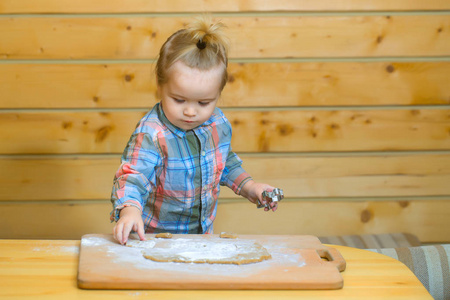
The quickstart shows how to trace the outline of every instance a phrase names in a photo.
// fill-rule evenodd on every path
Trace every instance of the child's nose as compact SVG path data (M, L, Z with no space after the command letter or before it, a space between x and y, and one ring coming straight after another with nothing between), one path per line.
M184 115L187 116L192 117L196 115L196 112L194 108L190 106L186 106L188 107L185 107L184 111Z

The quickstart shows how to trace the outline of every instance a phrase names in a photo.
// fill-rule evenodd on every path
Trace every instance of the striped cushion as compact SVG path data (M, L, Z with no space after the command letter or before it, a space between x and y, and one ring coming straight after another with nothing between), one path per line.
M362 249L388 248L409 247L413 247L422 245L418 238L414 235L407 233L391 233L389 234L375 234L353 235L319 237L320 241L325 244L341 245L346 246Z
M417 277L435 299L450 299L450 271L449 267L450 263L450 244L446 244L442 245L434 245L417 247L388 249L368 249L368 250L386 255L396 259L405 264Z

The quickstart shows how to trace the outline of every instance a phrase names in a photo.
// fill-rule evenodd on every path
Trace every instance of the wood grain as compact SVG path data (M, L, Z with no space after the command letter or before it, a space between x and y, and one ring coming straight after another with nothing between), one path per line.
M449 25L450 19L448 15L398 15L392 16L296 16L270 17L265 16L249 17L224 17L220 19L228 26L228 34L231 40L230 58L316 57L359 57L412 56L443 56L450 52L450 34ZM0 58L5 59L154 59L164 41L174 32L193 19L184 17L94 17L72 18L50 17L18 18L0 18ZM410 28L414 28L414 34L410 34Z
M240 234L298 234L324 236L334 235L408 232L417 235L422 242L450 242L448 210L450 210L450 200L411 200L406 197L400 201L316 201L305 201L301 199L281 202L279 209L275 213L259 210L246 200L220 203L214 228L215 232L230 231ZM86 233L111 233L114 224L109 222L109 214L112 208L109 202L87 202L53 203L49 202L37 203L14 203L0 204L0 216L2 223L0 230L0 238L78 239ZM39 215L39 222L35 219Z
M362 1L354 0L345 0L341 1L327 0L314 1L302 0L285 0L281 1L273 0L265 1L249 0L245 1L235 0L229 0L225 2L219 1L198 0L194 1L184 0L173 0L169 1L161 0L146 1L140 0L129 0L125 3L119 0L98 0L94 2L85 0L79 0L75 3L69 0L34 0L32 6L26 0L3 0L0 5L0 13L114 13L149 12L153 13L174 12L180 12L184 13L191 12L247 12L252 11L256 12L285 11L373 11L388 10L397 11L450 9L449 3L444 0L432 0L428 1L414 0L402 0L398 1L380 0L375 1L369 0Z
M159 290L325 290L343 289L343 279L340 272L345 270L346 261L336 249L322 245L318 238L310 235L241 235L239 239L231 241L222 239L213 234L192 234L187 237L185 234L178 234L167 240L156 239L154 248L146 250L145 258L135 249L124 247L115 241L112 235L89 234L82 237L77 280L78 288L95 290L116 289ZM192 253L196 253L194 260L200 261L199 256L207 257L212 261L216 255L221 260L251 260L254 256L268 258L263 263L245 263L237 268L226 264L196 263L167 264L160 261L172 261L171 256L185 263L184 257L191 257ZM145 259L156 254L157 259L153 262ZM236 253L233 258L222 258L229 253ZM261 245L258 247L248 246L249 241ZM321 259L321 256L334 258L330 261ZM152 239L155 235L148 234L145 238ZM221 253L222 247L227 247L226 253Z
M311 234L319 236L332 235L407 232L417 235L422 242L450 242L450 233L448 229L450 222L448 215L450 208L450 202L429 200L421 201L409 201L404 201L381 201L377 202L365 201L358 202L342 201L311 201L287 202L281 203L276 213L270 212L266 213L255 210L253 206L246 203L225 203L219 206L215 227L216 231L226 230L243 234L249 233L256 234Z
M288 196L279 212L267 215L237 197L226 188L222 189L216 230L247 230L251 233L280 233L331 235L377 233L402 231L416 234L425 242L450 242L448 215L449 211L450 89L448 56L450 52L450 2L445 0L377 0L318 0L248 1L128 0L69 1L65 0L2 0L0 4L0 123L0 220L0 237L43 238L79 238L86 233L110 233L113 225L109 223L109 197L113 175L119 164L119 157L136 123L156 101L152 64L160 47L170 34L186 25L198 13L209 11L229 26L227 32L231 40L230 80L219 103L234 126L233 149L242 154L245 168L258 180L284 188ZM38 282L30 275L27 285ZM39 296L48 294L43 286ZM383 292L377 288L370 296ZM36 299L38 294L24 293Z
M155 98L156 88L155 79L153 75L154 64L97 64L93 65L63 64L10 64L0 65L0 88L3 92L0 108L103 108L107 107L116 108L151 107L156 103Z
M287 198L316 197L381 197L404 196L450 196L450 189L447 184L450 180L450 154L418 154L364 155L356 156L352 155L340 156L327 155L323 156L254 156L240 155L244 162L244 167L258 182L264 182L283 189ZM9 171L0 173L0 201L47 201L72 200L109 199L114 175L120 164L119 155L115 157L73 157L0 159L0 169ZM227 188L222 186L220 198L241 198Z
M222 94L219 107L334 106L356 105L360 106L405 105L437 105L450 104L450 83L447 76L450 72L450 62L387 62L329 62L315 63L311 62L297 63L289 62L281 63L230 63L229 68L229 82ZM110 64L0 64L0 89L2 93L0 108L145 108L153 106L156 102L156 88L153 64Z
M448 109L403 109L381 110L278 110L269 111L231 110L225 112L233 127L233 137L232 144L234 151L242 152L352 151L421 150L443 150L450 149L450 115ZM48 112L0 113L0 154L72 153L122 153L125 146L136 124L145 113L144 111L76 112Z
M344 257L347 262L347 269L343 274L345 284L343 289L326 291L226 291L222 290L216 291L145 291L115 290L93 291L78 289L75 283L78 265L80 241L71 241L52 240L48 241L34 240L15 240L0 240L0 277L2 281L1 297L5 298L18 297L35 300L46 299L51 295L56 299L86 299L90 300L105 299L113 300L136 299L161 299L165 300L182 299L186 300L211 299L223 300L234 299L250 299L271 300L275 298L280 298L285 300L306 298L311 299L340 299L350 300L366 298L387 300L403 298L408 299L432 299L426 289L408 268L397 260L374 252L342 246L334 246Z

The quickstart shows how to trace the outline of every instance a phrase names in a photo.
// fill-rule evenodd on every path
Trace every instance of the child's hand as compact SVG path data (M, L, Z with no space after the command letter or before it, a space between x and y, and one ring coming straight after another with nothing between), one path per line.
M141 215L141 211L137 208L133 206L128 206L121 209L120 213L120 217L117 223L114 228L113 233L114 231L114 237L117 241L123 245L127 242L131 230L136 231L141 241L145 241L145 235L143 221Z
M251 202L255 204L257 204L259 199L259 202L264 205L268 202L263 199L262 194L265 191L273 191L274 187L271 186L266 184L254 182L253 180L246 182L245 184L242 188L240 194ZM271 201L270 206L273 212L277 211L278 202L272 202ZM264 208L265 211L269 211L268 207Z

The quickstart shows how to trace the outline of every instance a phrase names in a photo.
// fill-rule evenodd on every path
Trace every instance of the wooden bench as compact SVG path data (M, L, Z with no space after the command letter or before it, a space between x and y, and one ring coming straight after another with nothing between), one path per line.
M109 199L113 175L119 164L120 155L137 121L156 102L153 70L157 51L168 36L199 13L208 11L227 24L232 47L230 53L229 80L219 104L234 126L233 148L244 159L244 166L256 179L284 189L286 197L276 213L264 213L226 189L222 189L215 229L247 234L311 234L319 236L404 232L414 233L423 242L450 242L450 236L450 48L450 2L441 0L417 1L263 1L156 1L87 1L37 0L32 2L12 0L0 4L0 220L0 238L53 238L78 239L82 234L110 232L109 214L111 207Z

